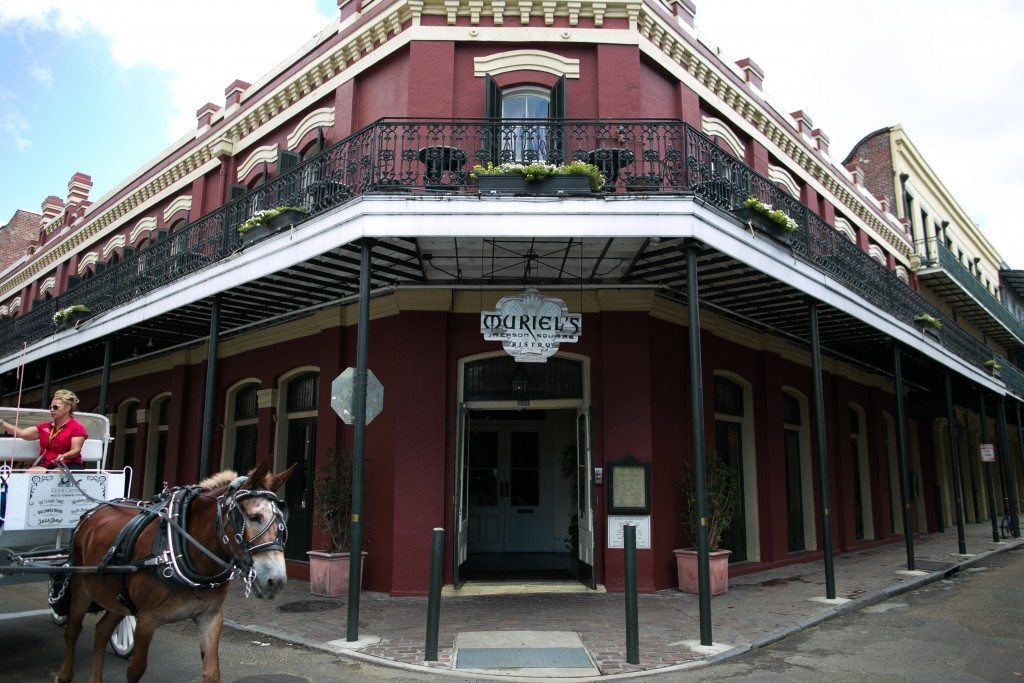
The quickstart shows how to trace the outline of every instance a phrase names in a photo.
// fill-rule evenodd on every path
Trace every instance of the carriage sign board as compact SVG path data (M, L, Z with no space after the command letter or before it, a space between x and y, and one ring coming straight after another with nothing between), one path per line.
M65 474L40 474L32 476L28 495L26 522L29 528L62 528L75 527L82 514L96 505L94 501L84 496ZM75 476L76 480L81 489L96 499L106 500L110 476L104 473Z

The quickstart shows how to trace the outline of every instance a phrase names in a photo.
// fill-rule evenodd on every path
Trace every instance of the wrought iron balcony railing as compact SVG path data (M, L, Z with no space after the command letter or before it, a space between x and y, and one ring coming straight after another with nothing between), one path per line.
M949 249L938 240L933 237L928 239L928 253L936 255L928 265L936 265L941 268L994 318L998 321L1018 339L1024 342L1024 324L992 294L988 290L960 261Z
M7 356L53 332L52 313L72 304L85 304L94 315L113 309L228 256L242 244L236 228L259 210L284 205L303 206L311 218L364 193L443 194L479 192L471 172L475 165L538 161L557 163L579 160L596 164L607 177L603 193L691 193L724 210L733 212L751 195L786 212L799 226L792 239L795 254L849 287L877 307L908 324L925 312L942 322L938 337L944 347L979 368L994 355L989 349L793 197L689 125L677 120L457 120L381 119L356 132L293 169L257 187L67 291L20 316L0 322L0 355ZM1024 381L1017 393L1024 396Z

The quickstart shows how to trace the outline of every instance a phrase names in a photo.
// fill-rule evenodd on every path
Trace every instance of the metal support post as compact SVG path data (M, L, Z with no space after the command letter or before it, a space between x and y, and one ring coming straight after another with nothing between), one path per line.
M108 400L110 373L110 368L112 360L112 351L113 341L111 336L106 336L105 341L103 366L102 366L98 408L98 412L102 415L106 415L108 410L107 402Z
M819 488L822 507L821 517L826 588L826 599L836 599L835 577L830 507L829 472L826 446L824 402L817 303L812 299L808 304L810 322L811 354L815 409L818 460L820 477Z
M353 397L354 443L352 469L351 515L350 536L352 557L361 557L362 538L363 478L365 446L367 367L370 286L370 261L372 245L368 240L361 244L361 257L358 314L356 371ZM361 575L361 562L355 562L350 569L347 618L347 642L353 642L358 640Z
M632 524L627 524L623 526L624 536L624 559L625 593L626 643L626 658L628 664L639 664L638 606L637 590L636 545L636 527Z
M997 404L998 415L997 420L997 428L1000 440L1000 459L1009 500L1009 508L1011 516L1014 538L1020 538L1019 510L1017 489L1013 466L1011 461L1006 422L1005 397L999 397Z
M700 640L702 645L709 646L713 644L711 616L708 523L704 429L703 392L697 266L697 248L693 245L687 249L687 291L691 402L692 412L693 453L696 487L697 544L698 592Z
M948 369L945 373L945 391L947 407L947 412L949 451L953 479L951 483L954 495L954 504L958 538L958 552L963 555L967 553L964 530L964 519L962 506L961 479L957 442L955 432L955 415L952 396L951 375Z
M42 390L41 403L40 407L44 409L48 408L50 404L51 394L52 370L52 356L48 356L45 362L44 377Z
M915 570L915 562L912 525L910 506L910 495L908 477L904 403L901 362L901 348L898 342L894 341L893 348L893 357L897 418L896 430L898 453L898 474L900 482L901 503L907 559L907 569L911 571Z
M221 295L217 294L213 298L211 310L205 386L204 391L204 403L199 468L199 478L202 479L208 476L214 421L214 409L216 390L216 379L218 359Z
M425 654L425 661L437 661L440 609L440 603L442 584L444 533L444 528L433 528L431 559L428 592L427 619Z
M992 462L984 462L984 468L987 494L989 503L988 505L992 532L994 542L998 542L1000 539L998 528L998 521L995 502L995 495L993 483ZM987 443L987 426L986 403L984 390L979 387L979 398L981 425L980 430L981 443Z

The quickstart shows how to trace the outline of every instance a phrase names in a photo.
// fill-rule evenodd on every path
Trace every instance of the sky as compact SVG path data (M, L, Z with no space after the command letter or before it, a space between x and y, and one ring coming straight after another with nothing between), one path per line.
M830 152L841 161L863 135L899 122L962 207L982 229L1011 267L1024 268L1024 244L1014 203L1024 190L1024 51L1017 46L1024 31L1024 2L1017 0L827 0L696 0L698 33L729 62L750 56L766 73L764 88L769 99L785 112L804 110L831 139ZM0 224L7 221L18 207L36 211L49 193L65 198L68 179L79 170L93 178L92 199L101 197L175 140L195 129L195 111L207 101L223 105L225 87L237 78L254 83L337 16L336 0L177 0L174 4L131 0L0 0L0 160Z

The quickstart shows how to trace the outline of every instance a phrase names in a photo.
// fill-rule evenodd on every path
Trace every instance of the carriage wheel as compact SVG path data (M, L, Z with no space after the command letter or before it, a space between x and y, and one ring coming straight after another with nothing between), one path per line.
M110 638L110 645L115 654L124 658L128 658L132 653L134 646L134 633L137 621L135 616L128 615L121 621L115 629Z

